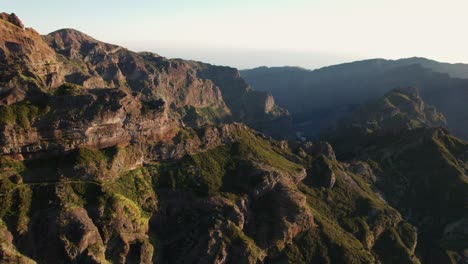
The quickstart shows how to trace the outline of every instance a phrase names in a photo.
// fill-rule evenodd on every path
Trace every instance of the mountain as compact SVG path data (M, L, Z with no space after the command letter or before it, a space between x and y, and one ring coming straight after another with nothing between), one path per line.
M410 130L425 127L447 127L445 117L432 106L425 103L422 99L417 88L408 87L393 89L381 98L369 102L359 106L354 110L350 116L341 120L336 128L332 128L336 131L328 131L327 134L342 134L348 137L350 135L358 135L365 136L375 134L397 133L403 130Z
M169 263L190 262L196 258L202 263L247 263L270 262L276 263L345 262L373 263L379 260L389 263L393 260L418 263L414 250L417 239L416 229L374 192L367 183L375 177L366 163L341 163L335 159L330 146L325 144L308 144L291 148L286 144L269 140L244 126L236 124L202 129L175 144L156 146L151 152L136 145L101 149L80 148L65 155L23 161L3 155L1 164L2 186L1 231L5 239L1 243L2 260L8 263L31 263L31 259L40 263L90 262L95 263ZM175 153L174 148L185 153L181 159L164 159L166 153ZM200 149L190 155L187 146Z
M327 67L313 71L296 68L259 68L240 72L242 76L254 89L271 92L280 106L284 107L292 113L292 117L295 121L297 130L304 132L309 136L317 135L320 131L351 112L354 106L359 105L367 101L381 97L391 90L398 87L415 87L419 88L421 96L426 102L434 106L446 117L448 128L457 136L467 139L468 109L464 102L468 99L468 80L457 77L467 78L466 65L462 64L445 64L421 58L411 58L393 61L379 59L362 61Z
M282 120L287 128L287 111L276 106L273 97L267 93L252 91L239 75L238 71L232 68L214 66L198 62L178 60L169 60L152 53L136 53L115 45L100 42L80 32L70 29L60 30L43 37L31 29L26 29L1 19L0 58L1 71L0 82L1 92L0 101L4 103L0 109L2 128L2 153L18 153L26 155L47 150L68 150L81 146L104 147L136 141L155 141L175 135L180 126L200 126L210 124L237 121L244 122L260 130L276 120Z
M398 133L392 133L369 136L368 141L357 140L353 143L355 137L341 138L336 142L332 142L337 145L337 156L341 159L350 159L366 160L372 167L376 175L376 187L382 194L386 201L400 212L407 221L418 228L418 244L416 248L416 255L420 255L421 263L463 263L466 259L465 251L468 245L462 237L466 237L466 219L468 215L466 197L468 190L468 181L466 153L468 149L467 143L454 137L446 130L439 128L419 128L411 130L403 130ZM349 143L340 145L345 139Z
M466 193L467 143L454 137L444 128L445 118L413 88L402 88L386 93L385 97L347 109L353 125L348 125L346 120L330 132L329 139L334 145L322 141L312 142L293 140L289 113L276 105L271 93L252 90L236 69L177 59L167 59L153 53L136 53L119 46L101 42L74 29L63 29L44 36L23 25L16 15L1 13L0 21L0 263L461 263L466 262ZM353 132L339 133L355 127Z
M400 211L405 219L418 228L419 237L416 252L428 252L419 259L424 263L466 262L465 251L468 245L462 238L467 235L461 226L466 226L467 208L466 193L468 193L468 160L466 156L468 149L468 143L453 136L444 127L444 119L441 114L421 100L416 89L412 88L391 90L386 96L358 107L348 118L343 119L337 127L328 132L328 140L335 146L337 157L342 160L366 160L372 167L376 175L375 187L381 192L386 201Z

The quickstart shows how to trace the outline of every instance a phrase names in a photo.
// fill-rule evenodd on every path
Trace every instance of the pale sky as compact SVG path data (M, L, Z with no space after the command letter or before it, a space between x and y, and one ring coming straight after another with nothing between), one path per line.
M377 58L393 59L417 56L449 62L468 62L468 36L466 28L468 24L468 0L262 0L105 0L81 0L77 1L53 0L0 0L1 10L8 13L15 12L28 27L32 27L44 34L63 28L76 28L100 40L121 45L135 51L152 51L164 56L199 60L215 64L246 68L261 66L281 66L286 65L313 68L360 59Z

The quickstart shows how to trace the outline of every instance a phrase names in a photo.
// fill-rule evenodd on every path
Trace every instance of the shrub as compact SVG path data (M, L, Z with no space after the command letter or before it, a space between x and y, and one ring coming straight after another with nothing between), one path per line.
M45 115L50 111L50 107L46 105L40 106L33 103L29 101L24 101L11 105L4 105L0 106L0 125L10 125L25 129L29 128L34 121L40 117Z
M78 95L80 92L80 87L77 85L69 83L65 83L60 86L54 91L54 95L59 96L74 95Z

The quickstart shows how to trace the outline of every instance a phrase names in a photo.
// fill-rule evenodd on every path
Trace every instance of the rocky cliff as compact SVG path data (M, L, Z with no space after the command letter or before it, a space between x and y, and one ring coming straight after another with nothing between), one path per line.
M26 154L51 150L58 151L68 150L81 146L105 147L137 141L146 142L156 142L173 137L181 126L198 127L205 125L241 121L259 129L274 121L287 119L287 112L275 106L272 96L262 92L255 92L241 79L236 69L221 67L191 61L169 60L152 53L136 53L118 46L101 42L73 29L63 29L42 37L32 29L24 29L20 21L13 15L2 14L0 22L0 64L3 69L0 74L1 116L2 136L1 141L2 153L17 153Z

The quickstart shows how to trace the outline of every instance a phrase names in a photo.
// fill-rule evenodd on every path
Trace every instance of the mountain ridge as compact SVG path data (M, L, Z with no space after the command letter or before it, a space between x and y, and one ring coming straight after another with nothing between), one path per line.
M358 119L366 132L369 118L384 124L363 135L364 142L350 133L343 133L342 143L313 142L293 139L288 111L277 106L271 93L252 90L236 69L180 59L168 59L152 53L136 53L114 45L100 42L78 31L62 29L43 37L33 30L6 22L0 25L0 50L0 212L0 263L244 263L254 264L265 263L459 263L466 262L466 201L468 162L468 143L453 136L445 129L432 127L443 123L443 117L415 89L399 89L369 107L363 105L350 109L362 109ZM402 80L401 73L426 75L420 67L408 67L391 75L396 83ZM11 19L18 24L13 15L0 15L1 19Z
M5 135L2 139L3 153L19 153L42 152L46 149L65 150L80 146L97 146L108 147L113 144L125 144L130 141L166 139L168 135L174 136L179 126L200 126L218 122L242 121L260 129L268 127L277 120L282 119L284 124L288 123L287 112L276 106L273 98L269 93L252 91L234 68L215 66L199 62L167 59L151 53L135 53L119 46L101 42L79 31L68 29L56 31L46 36L42 36L30 29L23 30L13 25L6 25L0 29L7 33L0 38L3 56L2 65L9 69L0 76L2 110L5 114L2 122ZM20 126L14 124L19 118L23 120ZM108 133L100 135L106 128Z
M301 120L309 118L317 123L328 123L321 126L310 125L306 127L297 126L297 130L301 130L309 136L316 136L324 126L330 125L330 121L320 116L330 117L334 115L335 110L349 108L361 104L369 100L376 99L384 95L389 91L400 86L409 86L419 88L422 97L425 101L434 106L445 115L450 130L459 137L467 139L466 130L467 118L465 114L467 109L463 101L468 99L468 93L465 88L468 84L468 79L453 78L446 72L438 72L436 68L443 70L445 64L438 64L431 69L419 64L414 64L414 59L392 61L373 60L337 65L314 71L305 71L286 69L283 73L281 68L272 69L262 69L250 71L241 71L242 75L251 85L254 89L271 92L280 106L287 108L293 116ZM350 110L345 110L348 115ZM337 120L331 120L332 124ZM424 60L428 63L434 62ZM464 71L464 67L459 71Z
M451 73L451 76L455 78L468 78L468 63L461 62L457 63L440 62L435 60L423 57L407 57L409 58L391 59L378 58L346 62L333 65L324 66L319 68L314 69L310 69L298 66L261 66L252 68L242 69L241 68L241 72L247 72L256 70L261 69L283 69L300 70L306 72L321 72L326 71L332 69L341 68L345 68L349 66L363 64L363 65L371 63L384 65L394 63L403 65L420 64L436 71L443 73ZM460 67L460 66L464 69L453 70L449 71L450 68Z

